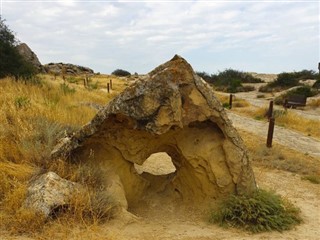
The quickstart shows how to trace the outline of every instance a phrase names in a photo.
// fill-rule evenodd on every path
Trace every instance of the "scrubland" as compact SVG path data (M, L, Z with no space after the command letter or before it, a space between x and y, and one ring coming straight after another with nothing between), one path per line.
M94 75L86 88L83 85L83 77L70 77L64 81L59 76L55 79L49 75L39 75L37 81L32 83L16 82L8 78L0 80L0 187L0 228L6 235L8 239L15 235L24 236L25 239L102 239L118 239L113 233L107 234L105 229L102 233L100 223L104 222L112 216L112 202L98 202L92 188L95 184L95 174L84 165L77 165L61 160L53 162L49 160L50 152L58 142L60 138L69 135L91 120L99 108L106 104L130 83L126 80L104 75ZM75 196L70 209L63 213L57 218L47 219L23 207L23 203L30 179L46 171L53 171L67 179L83 183L86 187L86 194ZM265 140L242 130L240 134L248 148L252 162L255 167L273 170L276 169L300 175L302 181L308 180L310 184L319 182L320 171L319 160L275 143L272 149L268 149L261 143ZM277 111L276 123L286 128L292 129L319 139L319 121L306 119L293 113ZM233 112L257 119L263 119L266 112L265 108L252 107L250 103L244 99L236 98L233 104ZM228 107L228 97L217 94L226 108ZM109 94L107 91L107 84L113 80L113 88ZM318 107L318 100L314 100L309 106ZM100 209L106 209L106 205L110 206L110 211L101 213Z

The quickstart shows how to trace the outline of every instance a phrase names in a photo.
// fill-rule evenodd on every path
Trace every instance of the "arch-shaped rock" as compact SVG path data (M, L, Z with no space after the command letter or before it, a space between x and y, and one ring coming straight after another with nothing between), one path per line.
M161 65L126 89L99 112L92 121L71 137L63 140L52 152L52 158L67 157L77 160L87 161L105 170L107 178L106 186L117 179L122 198L122 206L127 207L126 200L129 205L140 199L148 189L165 192L170 198L192 203L210 201L234 193L249 193L256 188L255 180L249 161L246 149L241 138L233 127L222 106L215 96L210 86L195 74L191 66L182 58L176 55L173 59ZM135 162L141 165L151 154L157 152L166 152L172 159L177 171L169 176L160 177L145 173L139 175L133 166Z

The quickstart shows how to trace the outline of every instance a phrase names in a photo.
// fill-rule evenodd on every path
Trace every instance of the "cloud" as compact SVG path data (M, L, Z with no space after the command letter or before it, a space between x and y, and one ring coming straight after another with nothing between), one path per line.
M25 42L36 52L43 63L63 61L88 66L97 71L109 73L118 68L123 68L132 72L148 72L161 63L169 59L176 53L180 54L193 64L197 70L212 72L233 66L246 67L248 71L274 72L287 71L304 68L315 69L319 58L319 11L318 4L313 2L219 2L198 1L188 2L119 2L101 1L97 2L67 1L31 2L3 2L3 16L21 41Z

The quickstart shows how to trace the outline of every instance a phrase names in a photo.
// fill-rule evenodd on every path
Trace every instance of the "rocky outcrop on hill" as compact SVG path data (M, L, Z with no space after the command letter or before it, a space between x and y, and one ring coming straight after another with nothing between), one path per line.
M45 64L44 67L47 73L57 74L59 75L63 74L72 75L89 74L93 74L94 72L93 70L87 67L80 66L72 64L66 63L48 63L50 64Z
M44 69L37 56L29 47L26 43L21 43L16 47L20 55L22 55L26 61L30 63L40 72L44 72Z
M174 58L151 71L145 78L138 80L126 89L99 112L94 119L71 137L62 139L60 143L52 152L52 158L67 158L74 162L86 163L103 171L101 182L107 191L109 186L115 186L113 199L123 207L132 206L148 195L164 196L172 202L184 203L201 206L207 206L216 200L231 194L240 194L249 193L256 189L255 179L244 143L228 118L224 109L213 93L212 88L197 75L187 61L176 54ZM135 164L142 165L153 153L165 153L170 156L176 170L168 175L156 175L146 172L136 171ZM160 163L162 158L157 158Z

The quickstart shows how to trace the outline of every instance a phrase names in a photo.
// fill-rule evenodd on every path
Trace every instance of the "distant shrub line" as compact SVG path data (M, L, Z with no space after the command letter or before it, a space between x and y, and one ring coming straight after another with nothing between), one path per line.
M230 69L226 69L226 70L217 74L211 74L211 75L205 72L196 72L198 76L202 77L205 81L213 85L216 89L216 90L221 91L233 93L238 92L253 91L255 87L249 86L244 86L241 84L246 83L259 83L264 82L259 78L253 77L251 74L244 72L236 70Z

